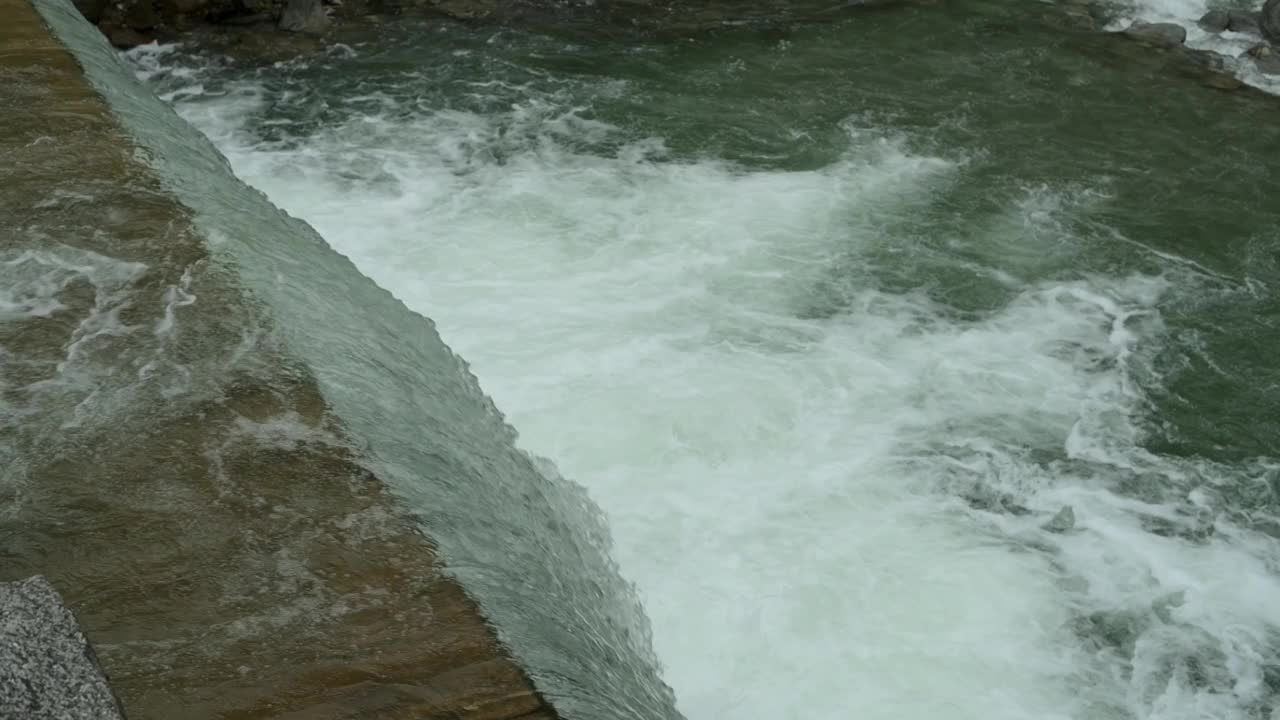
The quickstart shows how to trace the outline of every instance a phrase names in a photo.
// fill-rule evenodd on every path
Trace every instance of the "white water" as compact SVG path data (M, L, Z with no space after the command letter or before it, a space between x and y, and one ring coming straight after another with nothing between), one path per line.
M214 138L243 178L310 223L375 280L436 323L522 434L522 444L586 486L610 516L621 568L640 587L667 677L690 720L801 719L1247 718L1266 698L1260 667L1275 660L1268 635L1280 626L1274 542L1229 527L1205 546L1147 533L1139 523L1144 514L1187 525L1175 506L1145 505L1110 492L1109 469L1170 475L1244 473L1252 470L1177 465L1137 449L1141 396L1130 373L1162 336L1158 309L1171 284L1162 278L1106 277L1061 284L1026 283L995 273L1018 293L1007 307L980 321L960 322L922 296L877 290L868 250L911 251L891 230L898 214L963 174L956 161L911 155L889 132L861 136L843 160L814 172L748 172L716 161L662 162L660 141L635 142L614 158L575 153L562 140L611 131L538 97L492 118L461 112L426 113L408 122L368 118L328 129L292 150L266 149L241 132L257 97L251 92L182 107L185 115ZM1033 265L1071 241L1059 221L1069 196L1041 189L993 224L986 251L1009 266ZM1087 649L1068 627L1090 612L1141 616L1131 655ZM814 289L837 257L865 271L834 316L808 320ZM1021 516L973 512L954 494L977 485L1009 493L1034 512ZM519 127L533 141L506 150L503 164L486 161L474 148L501 144L499 125ZM1038 527L1065 503L1075 507L1078 531L1057 536ZM1086 465L1044 465L1028 457L1029 448L1056 448ZM1186 673L1190 656L1224 668L1207 688ZM1185 503L1213 504L1199 489Z
M1135 21L1178 24L1187 30L1186 45L1191 48L1213 51L1225 57L1229 67L1241 81L1271 93L1280 93L1280 76L1264 74L1258 70L1251 58L1245 56L1246 51L1263 41L1259 34L1228 31L1217 33L1207 31L1197 23L1209 10L1233 8L1257 12L1262 6L1262 0L1241 0L1237 2L1217 2L1213 0L1111 0L1121 11L1119 17L1106 29L1119 32Z

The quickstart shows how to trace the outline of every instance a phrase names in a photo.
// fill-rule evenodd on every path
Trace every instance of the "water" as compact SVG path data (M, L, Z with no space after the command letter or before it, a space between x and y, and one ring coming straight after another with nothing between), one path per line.
M153 46L132 54L142 76L221 149L238 175L309 224L376 282L437 325L521 435L518 443L585 487L607 515L621 572L639 588L665 678L687 718L1206 718L1272 720L1280 715L1280 546L1277 371L1276 138L1265 131L1276 107L1263 97L1220 94L1132 59L1112 39L1064 34L1000 7L921 7L783 28L766 24L658 39L544 35L496 28L409 24L320 58L258 69ZM1066 506L1075 518L1069 530L1044 527Z
M1234 31L1215 33L1207 31L1197 23L1209 10L1234 10L1257 13L1264 3L1251 0L1125 0L1114 4L1112 10L1113 18L1106 28L1113 31L1122 30L1134 21L1145 22L1176 23L1187 30L1186 46L1196 49L1213 51L1223 56L1227 67L1245 83L1272 93L1280 92L1280 77L1262 73L1244 53L1263 41L1259 34Z

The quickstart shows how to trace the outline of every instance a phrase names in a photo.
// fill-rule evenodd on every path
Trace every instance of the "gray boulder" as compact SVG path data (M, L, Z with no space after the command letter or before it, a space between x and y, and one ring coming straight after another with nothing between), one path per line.
M1225 10L1211 10L1199 19L1198 23L1201 28L1208 32L1219 33L1228 29L1230 22L1230 13Z
M1252 12L1241 10L1228 10L1229 20L1227 29L1233 32L1256 34L1260 34L1260 27L1258 15Z
M321 0L289 0L279 22L279 28L286 31L299 33L320 34L328 27L329 20L323 8Z
M1149 44L1165 46L1180 46L1185 42L1187 34L1186 29L1178 24L1170 23L1153 23L1135 22L1124 31L1125 35Z
M76 619L46 579L38 576L17 582L0 583L0 720L124 720L124 711L112 691L90 645L80 630Z
M1201 17L1198 24L1206 31L1216 33L1227 31L1255 34L1260 32L1258 15L1252 12L1236 9L1229 10L1212 10Z
M1267 0L1262 9L1258 18L1261 34L1270 42L1280 44L1280 0Z

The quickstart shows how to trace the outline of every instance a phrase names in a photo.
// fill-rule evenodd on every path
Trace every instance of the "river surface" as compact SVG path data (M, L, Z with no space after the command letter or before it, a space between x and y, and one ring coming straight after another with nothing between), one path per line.
M320 57L262 67L155 45L130 53L140 75L225 154L240 177L300 219L413 310L432 318L520 434L519 444L582 485L607 514L621 573L638 587L665 678L689 720L1111 720L1280 720L1280 204L1280 140L1273 97L1217 91L1136 60L1113 39L1019 16L1016 3L934 3L783 25L766 21L661 35L582 29L560 34L448 23L389 22L375 41L334 47ZM1204 8L1145 4L1129 10L1193 16Z

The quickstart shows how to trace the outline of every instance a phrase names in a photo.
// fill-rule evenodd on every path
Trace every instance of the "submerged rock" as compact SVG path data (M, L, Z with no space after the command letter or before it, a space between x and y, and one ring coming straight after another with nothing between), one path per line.
M291 32L313 34L320 34L328 27L329 21L320 0L289 0L281 17L279 24L279 29Z
M0 584L0 718L21 718L25 720L123 720L125 713L111 689L91 647L82 633L74 616L45 577L36 576L23 581Z
M1076 520L1073 508L1069 505L1065 505L1047 522L1041 527L1049 532L1060 533L1064 533L1074 529Z
M828 21L850 13L874 11L906 4L906 0L725 0L684 0L678 3L653 0L415 0L419 6L459 20L509 23L540 30L580 30L623 29L627 32L685 33L748 25L777 27L797 22Z
M73 0L74 5L86 19L95 24L101 20L107 7L107 0Z
M1280 0L1267 0L1260 13L1258 19L1261 35L1272 43L1280 43Z
M1130 37L1147 43L1166 46L1179 46L1185 42L1187 34L1185 27L1172 23L1154 23L1134 22L1123 33Z

